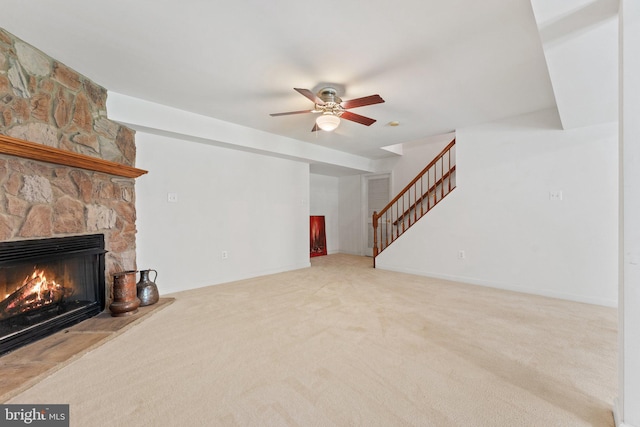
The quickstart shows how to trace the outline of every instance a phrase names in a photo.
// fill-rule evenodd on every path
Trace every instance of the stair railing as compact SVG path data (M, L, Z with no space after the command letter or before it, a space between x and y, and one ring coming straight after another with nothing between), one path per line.
M456 187L455 173L456 169L455 146L455 138L405 187L405 188L379 212L374 212L372 217L373 229L373 248L374 268L376 256L380 253L437 204Z

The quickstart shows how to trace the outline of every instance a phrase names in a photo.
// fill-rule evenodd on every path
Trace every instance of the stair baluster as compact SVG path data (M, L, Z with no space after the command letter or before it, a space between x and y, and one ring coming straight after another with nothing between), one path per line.
M456 169L455 152L455 138L380 212L374 212L372 217L373 229L373 250L374 266L376 256L397 239L453 190L456 186L455 173ZM426 174L426 190L422 185Z

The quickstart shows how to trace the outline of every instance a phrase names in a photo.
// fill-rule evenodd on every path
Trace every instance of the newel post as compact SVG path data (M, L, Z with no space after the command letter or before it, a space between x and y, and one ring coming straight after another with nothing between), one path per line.
M375 269L375 260L378 254L377 230L378 226L378 222L377 211L374 211L373 216L372 214L373 236L373 266Z

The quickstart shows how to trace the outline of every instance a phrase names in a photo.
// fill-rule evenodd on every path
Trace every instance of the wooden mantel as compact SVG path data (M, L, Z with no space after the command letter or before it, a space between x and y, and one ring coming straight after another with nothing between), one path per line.
M30 142L0 134L0 154L5 154L45 162L84 169L129 178L136 178L148 172L148 171L125 165L81 154L55 148L40 144Z

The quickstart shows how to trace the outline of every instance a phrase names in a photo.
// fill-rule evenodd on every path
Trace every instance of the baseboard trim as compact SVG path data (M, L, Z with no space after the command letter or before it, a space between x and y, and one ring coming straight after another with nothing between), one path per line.
M334 253L337 253L350 255L361 256L366 256L360 251L353 251L343 250L339 250Z
M187 288L181 289L176 289L166 288L165 293L172 295L180 292L203 288L211 286L221 285L253 278L292 271L311 267L311 261L290 265L272 269L259 270L254 272L244 273L240 275L233 275L225 276L214 282L197 284Z
M618 304L618 300L610 300L598 298L593 298L577 295L525 287L507 285L476 278L464 276L459 276L429 272L421 271L409 268L398 267L381 265L378 263L375 268L391 271L416 275L482 286L542 296L601 306L616 308Z
M633 426L625 423L621 421L620 420L620 412L619 401L616 397L616 399L614 399L613 409L614 425L617 427L635 427Z

